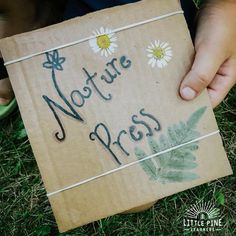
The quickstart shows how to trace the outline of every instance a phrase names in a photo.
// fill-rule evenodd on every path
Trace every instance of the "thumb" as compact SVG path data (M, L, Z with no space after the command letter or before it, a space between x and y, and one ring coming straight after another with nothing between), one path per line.
M226 58L226 55L224 55L224 51L221 47L217 47L210 43L201 43L197 48L195 57L194 62L191 69L185 77L182 82L180 88L180 93L181 97L185 100L191 100L198 96L211 82L214 78L221 65L222 65Z

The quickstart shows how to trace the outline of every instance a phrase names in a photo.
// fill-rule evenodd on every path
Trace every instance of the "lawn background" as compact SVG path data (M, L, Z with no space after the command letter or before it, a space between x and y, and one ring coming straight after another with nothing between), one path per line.
M6 120L0 122L0 236L8 236L12 235L16 236L41 235L59 235L57 228L36 163L29 144L19 112L17 111ZM220 231L213 234L208 233L207 235L236 235L236 176L234 175L205 184L160 200L149 210L139 214L118 215L101 220L60 235L86 235L90 236L101 235L120 235L124 236L133 235L137 236L160 235L184 235L183 226L183 218L185 210L197 202L212 200L221 211L223 218L224 228ZM215 113L227 153L234 172L236 171L236 86L224 101L215 111Z

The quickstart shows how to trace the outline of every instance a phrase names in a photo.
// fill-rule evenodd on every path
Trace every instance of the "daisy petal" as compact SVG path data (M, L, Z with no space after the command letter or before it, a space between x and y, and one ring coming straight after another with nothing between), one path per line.
M151 67L152 66L153 69L156 65L156 62L158 61L154 60L152 63Z
M165 60L168 62L172 59L171 58L170 56L165 56L164 59Z
M157 61L157 65L160 69L161 68L163 67L161 61Z
M108 53L107 50L104 50L105 54L105 57L108 57Z
M103 34L105 33L104 28L102 26L100 29L100 33Z
M117 47L119 46L117 44L113 43L111 43L110 47L118 48Z
M153 49L147 49L145 50L151 53L153 52Z
M113 52L111 48L109 49L107 49L108 54L111 55L112 55L112 54L114 51Z
M102 50L100 49L102 48L97 47L99 48L94 49L94 52L97 53Z
M172 51L168 50L170 51L166 51L165 54L168 56L172 57L173 53L172 55Z
M167 66L169 64L164 60L162 60L163 67Z
M164 48L168 47L169 44L164 42L165 43L161 43L160 47Z
M153 64L153 62L157 61L153 58L151 58L148 62L149 66L151 64Z
M171 47L167 47L167 48L164 49L166 50L171 50Z
M108 38L112 38L114 35L114 33L111 33L107 32L106 34L110 37Z

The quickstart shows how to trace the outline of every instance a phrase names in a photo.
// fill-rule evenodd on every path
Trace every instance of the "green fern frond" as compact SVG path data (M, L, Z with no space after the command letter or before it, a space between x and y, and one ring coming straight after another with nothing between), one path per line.
M207 107L203 107L201 108L192 114L186 124L188 127L192 127L190 128L192 129L196 128L196 126L202 116L206 110Z
M150 180L156 180L162 183L180 182L187 181L191 181L196 179L200 177L191 171L197 167L196 158L193 152L198 149L198 142L195 142L155 157L151 159L140 162L143 169L148 175ZM168 128L166 135L161 135L158 142L151 137L147 140L150 148L151 153L150 155L163 151L176 146L193 140L199 137L200 133L195 129L200 119L206 110L206 107L202 107L191 115L189 119L185 122L180 122ZM143 150L139 148L135 148L135 154L139 161L140 160L147 156Z
M199 176L194 173L190 172L174 171L165 171L160 174L159 181L164 184L168 183L181 182L191 181L195 180L199 178Z
M145 172L148 173L150 179L152 180L156 180L157 173L155 172L157 172L157 168L155 166L154 162L150 159L148 160L147 160L140 162L141 165ZM139 160L140 160L146 157L147 156L143 150L139 148L135 148L135 154L138 159Z

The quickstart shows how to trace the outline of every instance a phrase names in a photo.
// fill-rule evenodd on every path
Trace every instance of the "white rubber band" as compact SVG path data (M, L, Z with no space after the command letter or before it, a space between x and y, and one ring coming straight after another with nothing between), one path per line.
M100 36L105 35L103 34L99 35L95 35L81 39L75 41L62 45L52 48L39 52L35 53L12 60L5 63L3 64L6 66L23 61L34 57L45 53L48 52L52 52L50 51L61 49L75 45L83 42L88 41L97 37ZM166 18L172 16L179 14L183 14L184 13L181 9L181 11L177 11L169 13L153 18L139 22L125 26L112 30L111 33L114 33L122 31L128 29L132 28L149 23Z
M148 160L166 153L177 149L190 144L207 138L211 136L215 135L219 133L219 130L216 131L195 139L191 141L178 145L165 150L154 154L146 157L140 160L135 161L128 164L123 165L115 169L113 169L111 170L96 176L86 179L74 184L63 188L53 192L47 194L48 198L52 196L71 189L82 185L97 179L111 174L127 168L131 166L135 165L146 160Z

